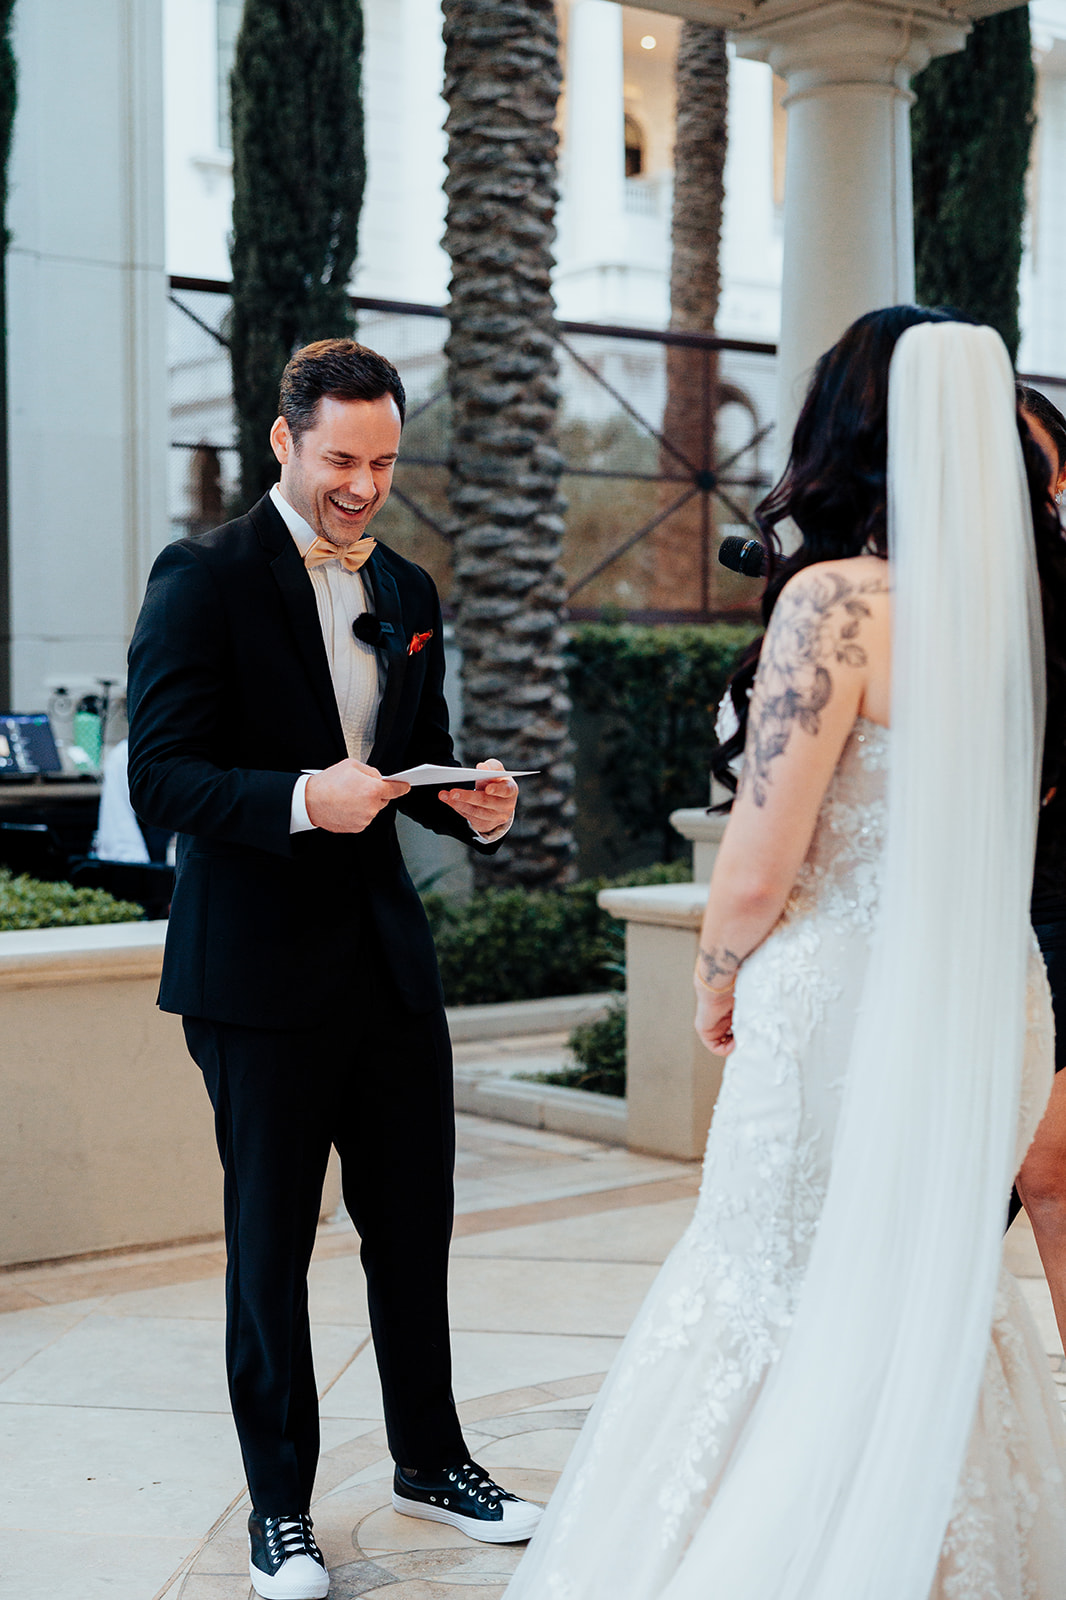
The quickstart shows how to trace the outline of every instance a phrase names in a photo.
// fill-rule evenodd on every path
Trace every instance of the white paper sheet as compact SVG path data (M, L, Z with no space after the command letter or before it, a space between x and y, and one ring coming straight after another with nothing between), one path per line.
M528 775L534 775L540 769L531 769L527 771L503 771L488 769L460 768L423 763L400 772L383 776L388 781L404 781L413 786L428 785L438 785L448 787L456 783L474 780L485 782L508 778L516 779Z

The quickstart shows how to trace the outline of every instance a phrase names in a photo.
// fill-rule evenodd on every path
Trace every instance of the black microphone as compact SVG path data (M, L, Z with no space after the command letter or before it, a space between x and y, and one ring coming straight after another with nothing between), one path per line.
M766 549L758 538L752 537L745 539L738 536L728 536L722 540L718 550L718 562L729 569L746 576L760 577L765 574L767 566Z

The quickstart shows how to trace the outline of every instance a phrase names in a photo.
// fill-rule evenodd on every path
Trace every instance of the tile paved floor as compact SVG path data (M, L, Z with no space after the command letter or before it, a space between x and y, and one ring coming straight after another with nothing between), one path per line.
M223 1384L223 1254L211 1243L0 1274L0 1430L4 1488L0 1504L0 1600L247 1600L246 1497ZM456 1392L471 1449L511 1487L541 1501L547 1497L613 1354L652 1277L692 1212L698 1169L525 1128L460 1117L452 1288ZM355 1234L345 1217L321 1228L309 1286L323 1419L323 1450L314 1509L316 1532L332 1570L331 1600L381 1593L394 1600L497 1600L521 1552L519 1548L475 1545L450 1529L397 1516L389 1504L391 1465L386 1450ZM1031 1236L1018 1226L1008 1247L1057 1369L1064 1365Z

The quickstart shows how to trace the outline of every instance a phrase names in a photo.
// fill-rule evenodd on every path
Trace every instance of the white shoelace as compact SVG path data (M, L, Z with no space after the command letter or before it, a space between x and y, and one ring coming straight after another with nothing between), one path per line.
M322 1559L312 1534L310 1517L302 1513L298 1518L267 1519L268 1544L276 1555L280 1549L283 1561L298 1555L307 1555L320 1564Z

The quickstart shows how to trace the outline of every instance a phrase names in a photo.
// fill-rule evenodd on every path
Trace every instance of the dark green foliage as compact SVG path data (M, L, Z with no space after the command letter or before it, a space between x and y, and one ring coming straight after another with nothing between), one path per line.
M423 898L436 944L446 1002L451 1005L494 1003L621 988L624 984L624 926L597 907L596 894L612 884L607 879L591 879L571 885L539 890L491 889L481 891L461 906L433 893ZM680 863L670 867L654 867L615 881L622 884L650 884L688 880L690 871Z
M140 905L118 900L99 889L76 889L66 882L41 882L24 875L13 877L9 869L0 869L0 931L13 931L39 928L142 921L145 913Z
M570 648L570 689L576 707L604 716L596 764L607 798L630 838L657 836L662 860L669 861L684 847L668 822L672 810L707 803L710 759L718 700L740 654L758 630L753 624L651 627L589 623L573 630Z
M575 1028L568 1041L578 1065L558 1072L542 1074L540 1081L624 1098L626 1090L626 1013L624 1004L616 1001L603 1017Z
M1014 360L1019 342L1018 287L1025 208L1025 178L1034 122L1034 76L1027 5L976 22L964 52L937 58L913 81L917 99L912 112L913 169L917 300L923 305L949 305L999 330Z
M246 0L231 81L234 193L231 251L233 304L229 331L244 503L252 503L276 480L277 468L267 437L276 414L280 373L295 348L321 338L352 336L354 325L347 289L357 247L358 227L365 177L361 92L362 14L360 0Z

